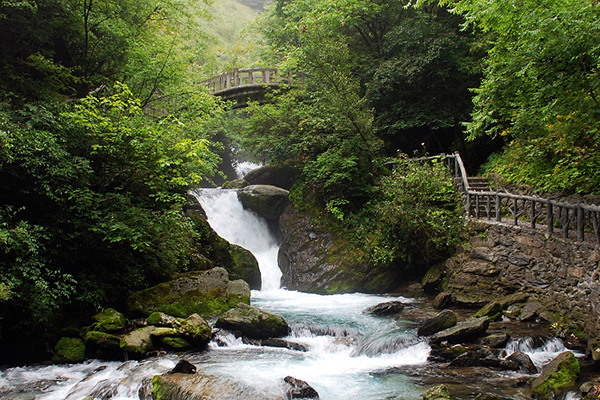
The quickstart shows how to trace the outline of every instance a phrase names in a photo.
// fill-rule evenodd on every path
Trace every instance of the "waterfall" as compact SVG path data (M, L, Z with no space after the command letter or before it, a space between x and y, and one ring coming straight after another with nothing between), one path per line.
M255 213L245 209L238 199L236 189L203 189L194 193L205 211L210 225L219 235L231 243L241 246L253 253L259 264L262 280L262 291L272 291L280 289L281 272L277 264L278 244L269 229L266 220Z

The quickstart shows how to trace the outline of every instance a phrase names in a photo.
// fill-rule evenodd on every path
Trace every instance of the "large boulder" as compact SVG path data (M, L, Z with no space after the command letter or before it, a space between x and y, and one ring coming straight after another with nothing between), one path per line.
M287 385L286 395L290 399L320 399L318 392L306 382L298 379L291 376L284 377L284 381Z
M347 237L333 232L328 232L321 226L307 213L289 205L281 217L279 222L283 238L278 255L278 262L283 274L281 281L281 285L291 290L327 294L352 292L383 293L392 291L396 289L402 276L403 270L396 265L388 265L384 263L373 265L368 261L368 257L361 248L350 243Z
M77 363L85 360L86 347L83 339L76 338L62 337L57 343L54 349L55 353L53 360L56 363Z
M269 185L251 185L237 191L240 202L246 207L267 219L278 219L285 209L289 202L288 191L284 189Z
M433 387L426 391L423 395L423 400L453 400L449 393L447 387L444 385L438 385Z
M461 343L468 342L474 339L476 339L484 335L489 326L490 320L488 317L483 317L479 318L470 318L464 321L459 322L455 326L436 333L430 339L435 343L439 343L447 340L450 343Z
M201 270L207 270L217 267L225 268L229 274L231 280L241 279L247 282L251 289L261 290L261 275L257 260L251 252L239 246L230 243L218 235L210 226L205 218L195 216L192 220L199 235L199 239L197 253L192 255L196 269Z
M148 316L156 311L182 318L186 318L193 314L208 316L219 314L235 306L240 302L250 304L250 289L247 283L240 281L229 281L228 272L223 268L214 268L207 271L193 272L182 275L178 278L133 294L128 300L128 306L131 313Z
M384 302L368 308L363 311L363 313L375 315L392 315L400 313L404 309L405 305L399 301L391 301L389 302Z
M112 308L107 308L92 317L95 322L93 326L95 331L108 332L112 332L120 330L126 328L127 322L125 316L121 313Z
M457 318L455 314L450 310L444 310L435 316L424 321L418 326L417 334L420 336L428 336L452 327L457 324Z
M173 373L154 376L152 380L152 399L184 400L285 400L281 394L277 394L277 387L270 391L266 388L257 389L240 382L233 381L227 378L201 374Z
M280 337L288 335L290 331L288 324L282 317L270 312L241 303L238 306L221 315L217 321L216 327L233 331L239 331L245 336L254 339L262 339L274 337Z
M243 179L251 185L270 185L289 190L297 179L300 173L299 170L291 165L279 165L275 166L266 166L252 170L245 175Z
M568 391L575 389L580 370L580 366L578 361L572 353L567 351L560 354L544 367L540 375L533 380L532 384L531 393L534 399L544 400L555 397L559 398Z
M154 349L152 335L156 327L152 326L147 326L127 333L120 341L120 348L135 358L139 358Z

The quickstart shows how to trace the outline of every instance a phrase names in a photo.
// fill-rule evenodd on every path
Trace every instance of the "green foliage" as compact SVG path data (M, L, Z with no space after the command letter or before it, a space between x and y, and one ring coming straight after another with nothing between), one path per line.
M493 169L506 174L509 179L529 184L547 190L597 193L598 181L597 167L599 158L597 133L600 121L600 108L598 103L600 40L596 33L600 23L600 12L596 4L580 0L561 2L539 1L524 1L516 5L500 1L451 1L443 1L465 17L468 24L475 25L488 33L491 43L482 85L475 91L473 120L466 125L472 137L480 135L502 136L511 139L504 154Z
M199 237L192 222L181 215L181 210L188 187L213 174L219 159L210 149L210 143L201 135L201 121L218 112L213 103L196 100L198 108L187 111L195 117L182 120L186 113L180 113L180 119L168 114L157 120L145 117L139 103L125 85L116 85L113 91L105 96L92 96L59 108L40 104L23 109L20 116L3 113L0 128L3 152L0 159L1 201L5 206L0 214L0 258L1 324L10 323L12 328L19 329L20 324L39 323L48 319L60 308L68 304L89 310L119 303L131 292L166 279L176 272L192 267L191 260Z
M399 260L416 264L433 262L451 254L455 247L462 239L463 223L459 200L454 186L450 177L442 162L435 160L430 164L401 159L391 174L380 177L374 189L374 195L370 204L364 208L362 213L352 216L348 221L348 232L352 232L354 240L366 246L374 261L380 263L392 262Z

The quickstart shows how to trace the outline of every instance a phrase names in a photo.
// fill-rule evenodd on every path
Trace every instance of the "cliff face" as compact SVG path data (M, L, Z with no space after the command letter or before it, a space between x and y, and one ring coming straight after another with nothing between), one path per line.
M383 265L375 266L369 263L365 254L361 249L353 245L345 238L338 234L332 233L314 223L311 216L289 205L281 216L279 221L283 239L278 256L278 262L283 274L282 281L282 286L292 290L319 293L341 293L350 292L383 293L393 290L403 278L403 269L394 265Z

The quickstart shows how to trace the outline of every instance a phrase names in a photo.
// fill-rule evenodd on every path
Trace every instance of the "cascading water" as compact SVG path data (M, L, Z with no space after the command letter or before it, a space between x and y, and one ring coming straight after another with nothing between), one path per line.
M219 332L207 350L200 352L172 353L139 361L111 362L92 360L81 364L21 367L0 370L0 399L78 400L90 396L95 399L135 400L148 398L151 376L168 372L183 357L197 366L199 372L216 376L221 379L240 383L240 387L252 389L240 396L245 400L270 398L276 395L286 398L281 380L288 375L306 381L316 389L323 400L375 400L391 398L414 400L422 398L424 387L412 381L408 374L386 371L426 368L430 348L428 344L416 336L416 323L400 318L382 318L363 313L364 309L381 302L399 300L409 304L413 300L355 293L325 296L284 290L279 287L281 273L277 265L277 244L264 220L243 208L233 190L203 189L199 197L211 225L222 237L253 252L259 262L263 281L262 291L252 291L252 305L283 315L292 328L292 334L286 339L298 345L297 350L250 345L224 332ZM565 348L554 340L542 348L534 349L528 340L509 343L507 354L518 350L527 352L539 367ZM575 400L574 394L569 394L568 400Z

